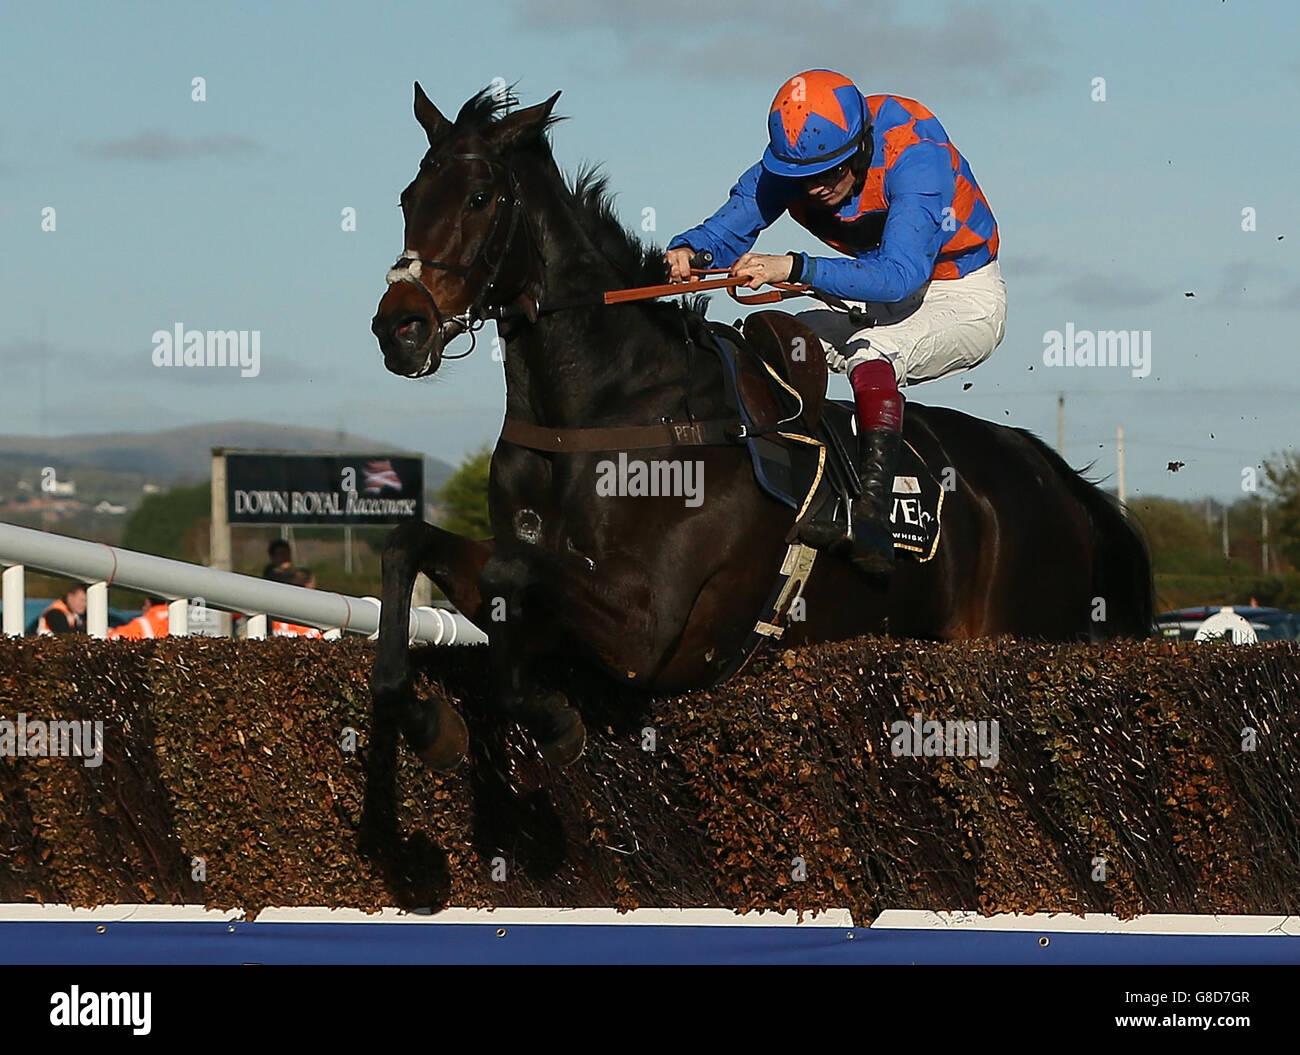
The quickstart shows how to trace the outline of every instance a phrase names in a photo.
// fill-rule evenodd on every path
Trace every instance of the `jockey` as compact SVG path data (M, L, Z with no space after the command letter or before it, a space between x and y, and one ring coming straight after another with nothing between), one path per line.
M904 399L898 388L964 371L986 360L1004 336L1006 299L998 258L997 224L968 164L931 112L915 100L889 95L864 96L846 76L826 70L810 70L791 78L778 90L768 117L770 144L762 158L739 178L727 201L710 219L670 240L665 259L673 282L689 279L691 255L704 250L752 289L773 281L805 282L825 305L797 315L819 335L830 369L847 373L854 393L862 493L851 509L851 527L800 535L810 545L845 551L864 572L885 573L893 567L893 543L890 517L894 476L900 451ZM845 257L816 257L794 252L775 256L748 252L760 232L785 213Z

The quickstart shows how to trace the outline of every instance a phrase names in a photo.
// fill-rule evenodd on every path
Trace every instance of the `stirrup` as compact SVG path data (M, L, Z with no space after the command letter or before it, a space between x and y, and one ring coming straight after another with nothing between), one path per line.
M847 550L852 543L851 531L839 521L812 521L802 526L797 533L798 541L815 549L828 552L835 552L842 549Z

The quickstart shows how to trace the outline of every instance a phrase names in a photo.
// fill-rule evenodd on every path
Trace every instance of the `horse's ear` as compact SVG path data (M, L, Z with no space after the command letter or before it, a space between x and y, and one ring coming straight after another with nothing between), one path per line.
M500 151L505 152L523 143L540 137L549 122L552 110L561 93L557 91L546 101L528 108L511 113L498 121L492 128L490 135L491 141Z
M444 117L422 89L419 83L415 81L414 90L414 113L417 120L425 131L430 145L450 126L450 122Z

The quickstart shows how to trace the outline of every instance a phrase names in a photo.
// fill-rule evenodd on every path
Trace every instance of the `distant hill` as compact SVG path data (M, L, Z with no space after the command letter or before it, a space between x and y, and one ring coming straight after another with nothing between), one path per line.
M199 481L210 476L210 449L218 446L314 452L340 450L420 454L397 445L327 429L316 429L247 422L226 422L147 432L125 432L45 438L40 437L0 435L0 466L8 477L53 465L61 478L76 478L77 470L97 470L144 480L164 486ZM455 470L449 463L425 456L426 492L432 495Z

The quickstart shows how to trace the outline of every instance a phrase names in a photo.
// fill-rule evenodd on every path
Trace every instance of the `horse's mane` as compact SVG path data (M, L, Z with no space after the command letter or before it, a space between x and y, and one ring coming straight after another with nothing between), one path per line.
M621 223L614 209L613 196L608 187L608 178L595 163L588 163L579 168L568 185L578 214L586 229L606 257L634 283L646 285L663 283L666 279L662 250L656 245L644 243Z
M574 176L561 182L575 216L604 256L630 286L657 285L667 281L663 252L656 244L644 242L621 222L616 213L607 177L596 163L588 163L581 166ZM469 131L483 132L492 124L501 120L518 101L512 89L498 90L487 88L478 92L461 107L448 138ZM553 163L548 134L551 126L566 118L551 113L544 123L536 144ZM686 298L688 311L704 315L708 299L706 294Z

